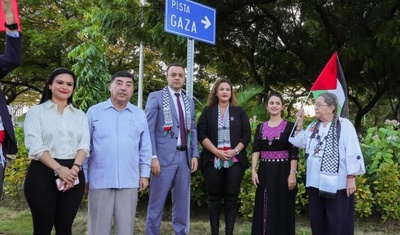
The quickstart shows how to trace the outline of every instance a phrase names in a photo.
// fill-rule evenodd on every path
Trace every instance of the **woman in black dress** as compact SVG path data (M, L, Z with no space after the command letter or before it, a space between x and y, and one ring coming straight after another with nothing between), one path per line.
M283 119L282 114L284 108L282 95L278 93L272 93L267 98L266 107L271 119L258 125L255 134L252 152L252 161L251 165L252 181L256 188L256 192L252 228L252 235L270 234L291 235L295 235L295 198L297 190L296 185L296 180L298 153L298 149L291 144L288 140L294 124ZM257 169L258 164L258 173Z

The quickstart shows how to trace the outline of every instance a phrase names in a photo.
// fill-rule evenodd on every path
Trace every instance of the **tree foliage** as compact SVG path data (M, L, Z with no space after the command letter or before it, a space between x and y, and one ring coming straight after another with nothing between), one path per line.
M233 80L235 84L242 85L253 83L263 86L266 93L272 90L282 91L289 86L295 88L284 92L291 92L292 96L305 96L318 75L334 51L338 51L344 70L348 85L351 104L351 113L357 129L361 128L361 118L371 110L390 88L394 110L398 110L395 84L399 81L398 69L399 57L399 2L394 0L378 1L353 0L349 1L307 0L298 1L294 0L280 1L217 1L205 0L201 2L217 9L217 43L215 47L203 44L198 44L196 58L197 63L201 64L200 68L206 70L211 67L218 77L228 77ZM148 19L153 19L147 23L152 32L158 34L157 40L164 40L163 48L167 42L171 46L170 38L160 32L163 22L159 13L164 7L164 1L158 0L149 0ZM171 47L161 49L166 53L170 51ZM178 49L179 43L174 48Z
M377 112L370 112L381 101L387 105L393 118L398 119L400 108L398 86L399 81L400 27L399 2L395 0L378 1L356 0L341 1L323 0L229 0L219 1L203 0L198 2L217 8L216 46L196 42L194 95L201 101L207 96L207 87L218 77L230 78L238 88L253 84L263 87L264 93L279 91L294 99L289 102L288 115L293 113L293 105L295 98L307 96L309 89L333 52L338 51L347 81L349 91L351 116L358 130L361 126L363 117L368 113L378 118ZM28 90L40 92L49 73L56 67L72 67L79 76L81 87L77 90L76 102L84 108L104 99L107 93L105 84L110 74L120 70L128 70L137 76L140 42L144 44L144 93L159 89L165 84L164 71L166 64L173 62L186 63L186 38L164 32L165 0L148 0L146 6L141 6L140 1L116 0L73 0L50 1L20 0L19 4L23 33L23 64L3 80L9 103ZM256 101L262 103L262 96Z
M20 16L22 27L22 40L23 46L22 65L13 71L4 79L5 91L9 102L13 101L20 95L28 91L35 91L37 97L41 93L44 83L51 71L58 67L66 67L70 68L71 64L67 57L68 52L73 48L78 45L77 33L81 26L83 21L78 9L84 13L87 5L85 1L71 1L67 0L61 1L55 1L19 0L19 6Z

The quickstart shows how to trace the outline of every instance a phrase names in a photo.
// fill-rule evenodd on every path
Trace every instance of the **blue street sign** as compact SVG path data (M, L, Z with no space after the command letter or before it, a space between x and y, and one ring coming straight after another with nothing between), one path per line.
M165 31L174 34L186 37L215 45L216 17L216 9L207 6L199 3L187 0L166 0L165 5Z

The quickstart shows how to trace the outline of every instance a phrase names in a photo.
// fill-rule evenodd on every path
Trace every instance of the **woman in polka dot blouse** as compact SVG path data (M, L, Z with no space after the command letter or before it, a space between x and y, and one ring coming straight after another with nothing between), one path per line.
M88 156L90 141L87 117L84 112L72 106L73 93L76 85L76 76L71 70L64 68L58 68L51 73L45 85L39 105L34 106L27 112L24 125L25 139L25 144L29 152L29 156L32 160L25 179L24 192L31 211L34 230L33 234L50 234L54 225L57 234L72 234L72 225L84 193L85 183L84 173L80 170L84 159Z

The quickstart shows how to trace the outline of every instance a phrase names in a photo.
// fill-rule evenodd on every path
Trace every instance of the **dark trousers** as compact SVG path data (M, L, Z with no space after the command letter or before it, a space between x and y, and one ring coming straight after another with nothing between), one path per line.
M0 161L0 205L1 205L1 201L3 198L3 189L4 185L5 171L6 165L7 163L5 159L4 158L5 162L4 160L3 165ZM0 159L1 162L2 160Z
M242 180L244 175L245 170L240 163L235 163L231 168L223 168L219 170L215 169L213 162L210 162L202 172L208 192L208 205L211 230L212 235L219 234L219 216L223 201L226 229L226 234L233 234L233 232L235 221L238 211L238 197Z
M55 230L57 235L72 235L72 225L75 217L80 205L83 196L85 185L85 179L82 170L79 174L79 181L81 182L65 192L59 191L56 186L54 172L39 161L32 160L28 169L24 186L24 192L31 211L34 230L33 235L50 235L54 224ZM62 165L70 168L73 164L74 160L55 160Z
M332 199L319 196L319 191L317 188L309 187L307 189L309 205L309 210L311 227L313 235L354 235L354 194L347 198L346 189L338 190L334 198Z

